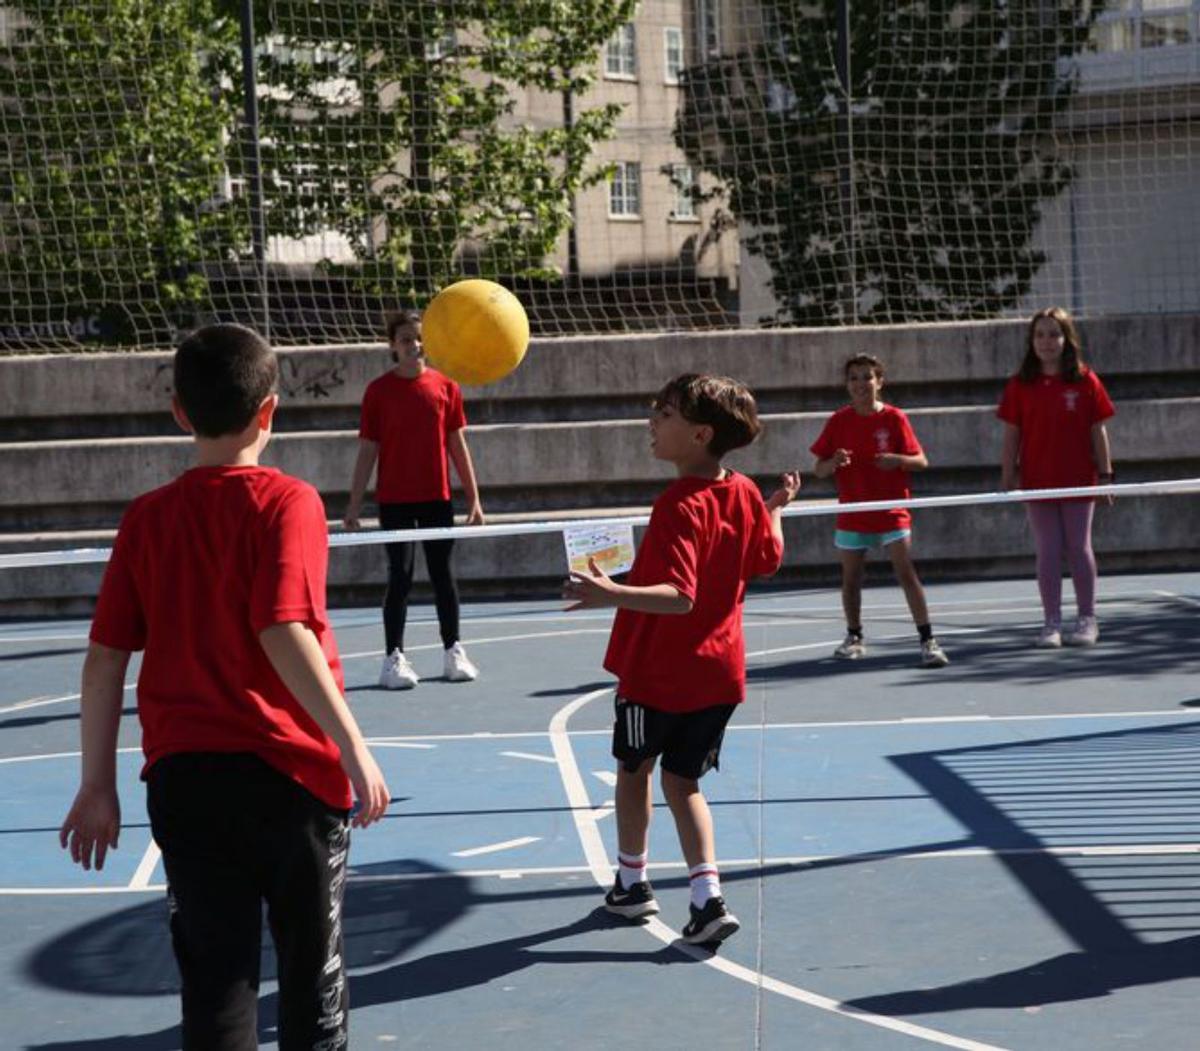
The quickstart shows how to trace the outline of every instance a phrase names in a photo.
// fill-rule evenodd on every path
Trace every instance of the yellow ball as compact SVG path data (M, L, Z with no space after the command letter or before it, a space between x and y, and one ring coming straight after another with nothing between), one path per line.
M433 366L457 382L467 385L489 384L506 376L518 366L525 355L529 339L529 324L525 311L515 295L497 283L481 279L468 279L449 285L436 295L423 313L421 334L425 354Z

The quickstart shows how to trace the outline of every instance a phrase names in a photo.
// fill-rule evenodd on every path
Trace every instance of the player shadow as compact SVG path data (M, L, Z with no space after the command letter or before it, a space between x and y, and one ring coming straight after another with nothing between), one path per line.
M498 906L598 896L598 889L588 882L572 888L493 895L477 894L472 880L421 862L403 862L357 867L355 876L373 879L348 885L344 913L345 949L352 1010L446 994L487 983L538 964L574 964L618 961L657 965L695 962L666 946L654 951L616 951L608 949L543 948L551 943L627 924L598 906L568 923L513 937L409 958L422 943L474 911ZM71 930L34 950L24 969L36 983L64 992L99 997L175 997L180 986L170 942L166 900L160 897ZM26 1044L31 1051L176 1051L181 1043L180 1027L176 1024L150 1033ZM277 993L270 991L259 998L259 1041L276 1039ZM275 979L274 955L267 934L262 961L262 980ZM91 1008L93 1018L104 1021L103 1005Z
M555 698L565 696L578 696L598 689L607 687L612 688L616 686L613 679L606 679L583 683L569 687L531 691L527 696L534 698Z

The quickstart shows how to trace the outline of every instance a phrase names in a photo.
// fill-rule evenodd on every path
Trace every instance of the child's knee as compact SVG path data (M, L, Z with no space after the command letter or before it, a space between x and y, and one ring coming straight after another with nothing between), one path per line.
M661 782L664 794L669 799L683 799L693 794L700 792L699 780L695 778L685 777L663 768L661 772Z

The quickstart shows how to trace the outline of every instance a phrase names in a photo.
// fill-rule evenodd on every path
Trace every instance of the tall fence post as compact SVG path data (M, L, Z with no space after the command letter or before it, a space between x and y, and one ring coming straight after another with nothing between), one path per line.
M248 180L252 242L257 286L261 315L258 326L263 337L270 340L270 314L266 250L266 232L257 95L257 66L253 0L241 0L241 29L243 84L245 100L244 158Z
M845 270L844 319L853 324L858 324L858 303L856 245L857 224L854 179L854 148L852 118L853 95L852 80L850 14L850 0L838 0L835 65L842 92L840 109L841 123L838 134L841 144L842 164L840 176L841 211L847 259Z

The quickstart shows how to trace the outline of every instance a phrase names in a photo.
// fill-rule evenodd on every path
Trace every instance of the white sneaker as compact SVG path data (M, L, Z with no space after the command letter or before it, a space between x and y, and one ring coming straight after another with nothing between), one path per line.
M833 652L833 657L850 660L859 659L865 656L866 652L865 644L861 636L847 633L845 639Z
M1056 623L1046 623L1041 630L1038 640L1036 644L1037 648L1052 649L1061 648L1063 641L1060 626Z
M951 662L938 642L936 638L931 638L921 643L921 666L927 668L938 668L946 666Z
M404 690L411 689L417 685L420 680L418 675L402 651L398 648L391 651L384 658L379 677L379 685L385 689L394 690Z
M444 665L445 679L450 682L465 682L477 680L479 673L477 667L473 664L466 654L465 650L460 642L456 642L449 648L445 650Z
M1088 647L1096 645L1098 638L1098 624L1095 616L1079 616L1076 621L1074 628L1065 638L1066 644L1071 646Z

